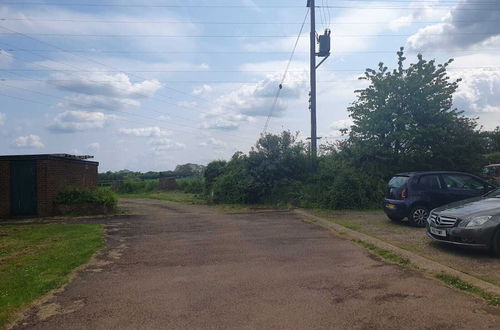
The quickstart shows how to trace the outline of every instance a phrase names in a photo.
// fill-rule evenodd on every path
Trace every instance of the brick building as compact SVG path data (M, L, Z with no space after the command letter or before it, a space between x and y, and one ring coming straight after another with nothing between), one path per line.
M97 183L99 162L84 160L91 156L75 156L64 154L44 154L40 155L30 155L0 156L0 218L15 216L40 216L51 215L54 211L54 201L58 193L68 187L96 187Z

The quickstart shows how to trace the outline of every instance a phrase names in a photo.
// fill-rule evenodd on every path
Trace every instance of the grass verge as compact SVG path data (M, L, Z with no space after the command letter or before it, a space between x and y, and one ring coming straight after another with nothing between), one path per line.
M103 228L99 225L13 225L9 226L0 226L0 328L5 327L14 314L34 300L66 283L71 272L79 266L88 262L93 254L103 246Z
M187 193L180 191L163 191L161 192L148 192L140 193L124 194L120 194L119 197L124 198L134 198L149 199L162 200L180 203L189 204L206 204L206 201L204 199L200 198L195 194Z
M473 285L462 280L457 277L449 275L444 273L440 273L435 275L435 277L443 282L448 285L457 289L482 298L487 301L489 305L496 306L500 306L500 296L495 295L485 291Z
M415 269L418 267L416 265L412 264L410 260L399 255L384 249L378 247L370 243L365 242L360 240L354 239L353 241L359 245L367 249L376 255L387 261L407 267L411 267Z

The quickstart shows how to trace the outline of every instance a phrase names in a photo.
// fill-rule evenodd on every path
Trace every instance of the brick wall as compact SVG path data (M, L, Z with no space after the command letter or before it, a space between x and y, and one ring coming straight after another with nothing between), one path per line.
M10 216L10 161L0 161L0 218L6 218Z
M68 187L97 187L98 167L94 165L66 160L40 160L37 162L38 174L37 182L38 188L38 215L42 216L52 214L54 209L54 201L58 193Z

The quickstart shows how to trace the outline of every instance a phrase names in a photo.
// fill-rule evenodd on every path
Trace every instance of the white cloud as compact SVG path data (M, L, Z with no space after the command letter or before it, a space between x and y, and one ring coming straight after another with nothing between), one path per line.
M281 75L269 75L264 79L256 83L243 85L236 89L221 96L217 99L218 108L215 113L223 113L229 110L241 115L250 116L267 116L270 114L274 117L278 117L283 116L287 108L287 100L293 99L297 99L306 91L306 81L305 77L306 73L298 73L292 72L283 85L272 113L271 113L277 92L278 94L281 79ZM253 64L247 64L248 67Z
M176 142L170 139L164 138L155 138L157 139L152 139L151 138L150 143L153 147L153 149L156 153L160 153L168 151L177 151L182 150L186 148L186 145L181 143Z
M330 128L334 130L349 129L353 124L353 120L351 119L341 119L343 120L338 120L331 123Z
M347 129L348 131L353 124L353 123L352 119L340 119L342 120L337 120L331 123L330 128L330 130L326 138L339 139L343 137L344 137L342 130Z
M173 133L169 131L164 130L157 126L152 127L134 128L128 129L130 128L123 128L118 130L121 134L133 136L138 137L157 137L157 138L169 136Z
M58 73L52 75L48 82L60 90L74 93L77 95L67 97L57 105L63 108L76 108L92 110L119 110L127 108L140 106L139 99L149 98L153 96L162 85L156 80L145 80L141 82L132 83L127 75L122 73L113 75L101 73L63 74Z
M375 10L370 10L371 6L375 8L386 5L383 1L373 2L365 1L361 7L338 10L334 20L339 23L332 27L332 53L349 53L369 49L372 45L373 41L365 38L354 38L351 36L362 34L363 29L368 30L370 34L377 34L390 29L390 23L407 13L408 9L404 8L400 10L391 9L383 10L379 9ZM280 51L289 52L293 47L295 40L294 38L276 38L271 42L267 41L247 43L243 45L244 50L256 52L273 52ZM309 33L304 32L301 36L297 48L297 52L309 52ZM355 24L348 24L353 22L381 22L361 27Z
M100 144L97 142L93 143L92 143L87 146L88 149L94 152L96 152L100 150Z
M21 136L16 139L13 144L14 147L19 148L43 148L44 146L39 136L35 135L29 135L25 136Z
M123 98L108 97L100 95L85 95L79 94L79 95L68 97L66 97L64 101L57 104L58 107L66 109L67 108L76 108L85 109L93 111L100 110L104 110L117 111L123 109L140 106L140 102L131 99Z
M408 15L398 17L390 22L389 26L391 30L396 31L404 27L410 26L413 23L418 20L438 20L443 18L443 11L438 7L435 6L439 4L439 0L428 0L424 3L417 1L410 3L409 8L411 10L414 6L412 13Z
M0 68L5 68L9 66L13 61L13 55L10 53L2 49L0 49Z
M470 114L480 114L486 112L496 112L500 107L500 72L493 70L480 69L472 71L456 73L454 71L453 78L458 76L463 79L460 84L454 99L454 104L461 110L463 110Z
M112 116L108 116L103 113L99 112L75 111L65 111L65 112L58 114L48 128L52 131L56 133L74 133L80 131L103 128L108 120L113 118Z
M212 147L216 149L224 148L227 145L223 141L216 139L212 137L212 138L207 139L207 140L200 143L199 145L203 147Z
M241 124L246 123L254 122L255 120L251 117L244 115L224 112L222 113L213 113L205 117L212 118L200 125L200 128L226 131L230 130L234 130L238 129Z
M500 24L498 24L500 17L500 2L493 2L486 8L482 4L472 0L463 0L456 5L456 7L443 17L443 22L427 26L422 28L415 34L408 38L408 44L411 50L421 51L426 50L444 49L448 50L459 49L465 49L487 43L491 43L492 39L500 36Z
M213 88L209 85L205 84L201 86L196 88L192 91L192 94L196 96L206 96L212 92L213 90Z
M6 119L6 115L4 113L0 113L0 125L3 125L5 123Z
M46 7L32 6L15 7L11 6L1 6L0 11L0 17L8 17L15 20L2 21L2 25L12 30L27 34L35 33L100 34L104 33L109 34L137 35L136 37L118 38L114 39L108 38L78 38L79 48L93 50L94 48L105 49L112 45L128 46L133 45L134 49L145 49L158 50L157 43L151 42L151 38L144 38L140 35L158 33L158 31L167 31L173 35L194 34L200 31L199 27L194 23L178 24L168 22L184 18L171 11L164 10L158 11L147 11L141 12L140 17L131 13L129 14L122 11L102 11L86 12L70 10L61 6L50 6ZM189 38L185 38L161 45L163 50L193 50L196 46L196 41ZM135 22L139 20L143 22L139 24L111 24L107 22ZM31 22L31 17L44 19Z
M127 75L123 73L119 73L114 75L102 73L68 74L62 74L58 73L51 76L50 83L59 89L80 94L93 95L91 96L99 95L109 97L123 97L129 99L138 99L152 97L156 92L162 86L160 82L156 80L145 80L141 82L132 83Z

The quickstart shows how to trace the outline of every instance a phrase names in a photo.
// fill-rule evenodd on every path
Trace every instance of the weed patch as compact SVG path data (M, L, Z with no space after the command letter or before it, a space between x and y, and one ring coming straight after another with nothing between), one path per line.
M457 277L449 275L444 273L441 273L434 276L443 282L448 285L457 289L474 295L482 298L486 300L490 305L495 306L500 306L500 296L495 295L485 291L473 285L462 280Z
M359 240L353 240L354 242L363 247L371 251L371 252L385 260L404 266L408 267L411 266L415 268L416 266L412 264L410 260L387 250L380 248L379 248L372 244Z

